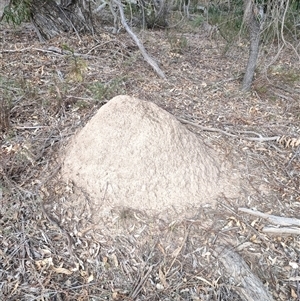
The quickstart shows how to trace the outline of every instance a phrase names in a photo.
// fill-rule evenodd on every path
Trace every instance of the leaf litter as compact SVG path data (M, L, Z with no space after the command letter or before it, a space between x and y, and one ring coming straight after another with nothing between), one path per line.
M267 214L297 218L300 212L299 145L286 148L273 141L261 142L232 139L217 132L208 132L186 125L193 131L232 161L235 168L244 174L245 191L252 193L237 199L219 198L217 207L186 208L191 218L184 219L179 211L177 217L170 220L167 209L155 218L146 212L117 207L99 229L92 222L92 213L89 209L89 196L71 183L62 183L59 174L59 152L77 130L81 128L102 105L115 95L127 94L154 102L177 117L207 127L212 127L231 132L255 132L264 136L299 137L300 104L298 98L300 82L285 83L277 72L266 77L258 71L251 94L244 94L239 91L241 76L247 57L247 47L231 48L225 53L221 51L227 46L221 38L209 39L200 31L184 34L188 47L174 55L164 31L141 32L140 36L152 56L157 58L169 80L165 81L157 78L145 63L130 39L122 32L117 36L101 32L96 37L84 36L80 42L75 35L58 37L41 45L30 26L14 29L1 25L1 73L0 78L1 102L1 148L0 271L0 299L9 300L242 300L237 291L238 284L233 282L215 252L219 244L226 244L239 253L272 294L275 300L296 300L299 296L299 235L269 234L261 230L270 224L262 217L252 217L239 211L239 207L253 208ZM295 54L287 47L275 64L280 65L276 70L290 71ZM79 207L72 207L70 200L81 194L86 201ZM52 49L65 49L67 44L72 53L60 53ZM269 56L276 56L276 49L270 49Z

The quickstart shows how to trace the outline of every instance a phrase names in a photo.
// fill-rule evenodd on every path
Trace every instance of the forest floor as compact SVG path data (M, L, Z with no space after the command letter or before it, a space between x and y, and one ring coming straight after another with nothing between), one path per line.
M248 53L247 43L241 38L230 44L216 33L210 38L203 28L184 25L168 30L140 31L138 35L151 56L157 60L167 79L160 79L143 59L137 47L124 31L114 35L101 30L94 36L64 35L40 44L33 28L28 23L17 29L1 24L0 29L0 114L0 141L1 145L0 182L0 300L242 300L238 294L239 284L234 282L219 262L215 247L220 241L238 252L276 300L300 300L300 243L299 228L294 228L295 234L265 231L271 221L237 210L243 207L282 217L300 218L300 147L291 145L300 138L300 91L299 58L291 47L286 46L279 53L276 45L263 45L252 90L248 93L241 93L240 88ZM51 204L53 215L72 187L56 178L56 168L61 148L65 146L69 138L89 120L101 106L113 97L121 94L126 94L153 102L177 117L207 127L211 127L235 134L239 137L230 137L219 132L205 131L189 126L200 138L222 151L248 181L254 192L246 197L219 200L216 208L197 208L193 219L161 220L155 223L151 217L121 214L119 223L123 229L122 235L112 235L107 231L96 241L90 233L78 233L74 224L72 229L63 229L57 217L50 218L43 204ZM251 141L242 138L275 136L293 138L280 143L275 141Z

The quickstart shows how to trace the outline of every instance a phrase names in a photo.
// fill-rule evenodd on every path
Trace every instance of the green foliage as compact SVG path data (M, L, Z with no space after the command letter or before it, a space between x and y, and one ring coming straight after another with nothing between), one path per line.
M11 23L14 25L19 25L23 22L26 22L30 20L30 13L31 1L33 0L12 0L10 4L4 8L4 19L7 23Z
M109 99L119 94L123 93L122 85L125 79L126 78L120 77L122 78L116 78L108 82L102 83L104 82L96 82L92 84L89 88L89 90L93 93L93 97L101 101L106 100L104 99Z
M188 45L187 39L182 33L179 37L177 34L172 34L172 35L168 33L168 41L170 45L171 51L171 52L181 54L183 54L184 50L186 49Z
M29 81L22 78L15 80L11 78L7 78L3 76L0 76L0 95L1 95L0 99L2 102L6 102L10 106L12 106L14 102L18 102L20 99L25 98L35 98L37 95L37 89L35 85L34 85Z
M87 70L87 65L86 61L82 59L75 56L70 56L69 59L70 65L69 70L68 77L71 81L78 82L82 82L84 78L85 74Z
M131 21L135 15L136 16L140 14L140 8L137 3L131 3L133 2L129 0L125 0L124 7L124 13L128 18L129 16Z
M283 39L287 39L290 41L295 41L299 40L300 36L300 26L299 28L300 20L300 7L299 2L295 1L291 1L288 7L281 5L281 1L273 5L268 7L267 12L266 25L264 30L262 33L262 40L264 44L268 44L277 41L282 41Z
M197 6L191 8L196 15L191 26L196 27L200 27L205 22L213 27L218 29L218 31L223 38L230 44L231 44L240 33L242 28L243 16L243 11L244 9L243 4L243 0L234 0L236 1L224 2L210 1L206 7L205 6L205 11L201 13L197 13Z
M0 74L0 131L7 131L10 127L10 119L11 111L15 104L19 102L22 98L30 98L34 96L36 92L32 86L27 82L24 79L20 80L16 80L2 76Z
M196 16L193 21L193 26L195 27L202 26L204 21L213 26L217 26L220 34L227 42L228 48L235 41L237 36L245 33L243 25L243 21L244 7L243 0L235 0L231 1L210 1L206 7L207 11ZM297 0L290 0L288 9L282 0L275 2L270 2L267 7L267 14L265 22L265 29L263 30L261 38L264 43L272 43L274 40L281 41L284 37L295 41L300 39L300 2ZM269 1L257 0L254 2L259 5L264 5Z
M290 37L294 40L299 40L300 36L300 25L299 27L300 21L300 6L296 11L296 6L291 4L287 11L286 17L284 21L285 22L284 25L283 30L285 35ZM281 21L283 20L282 18Z
M84 78L85 74L87 70L87 65L86 61L79 57L75 55L75 53L73 49L66 44L64 44L60 47L68 53L67 59L69 63L68 74L68 79L73 82L82 82Z
M200 27L203 23L205 20L203 16L201 15L198 16L193 20L192 25L194 27Z
M283 84L287 84L291 86L298 84L299 84L300 80L300 74L298 69L290 68L289 69L285 68L284 67L279 65L271 66L269 71L277 80L277 81Z
M299 13L300 9L300 1L298 0L292 0L290 4L290 8L293 9L291 10L297 13Z
M208 22L209 24L218 26L218 28L222 36L229 42L233 40L237 35L241 29L243 17L243 1L235 1L231 3L231 6L225 6L225 4L222 6L210 5L208 9Z

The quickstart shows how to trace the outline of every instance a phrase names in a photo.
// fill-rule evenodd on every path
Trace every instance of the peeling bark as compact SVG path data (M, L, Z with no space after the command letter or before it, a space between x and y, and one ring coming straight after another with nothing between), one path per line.
M273 301L272 297L266 288L258 277L254 275L246 263L240 255L235 252L230 248L222 246L216 247L216 255L224 267L233 284L234 291L244 300L251 301Z
M33 0L31 4L31 18L34 25L39 34L40 38L46 40L51 38L64 32L68 32L75 31L76 33L83 32L93 32L92 15L89 8L87 4L84 0L63 0L58 3L53 0Z

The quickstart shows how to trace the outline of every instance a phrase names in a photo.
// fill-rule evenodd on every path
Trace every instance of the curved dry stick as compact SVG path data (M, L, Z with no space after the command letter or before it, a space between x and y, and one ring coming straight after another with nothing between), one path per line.
M200 129L204 131L215 132L223 134L230 137L237 138L250 141L256 141L260 142L269 141L277 141L280 137L281 136L264 137L259 134L256 133L254 133L260 137L243 137L239 135L233 134L229 132L217 128L209 127L205 127L193 122L191 122L187 120L179 118L177 118L180 122L191 125Z

